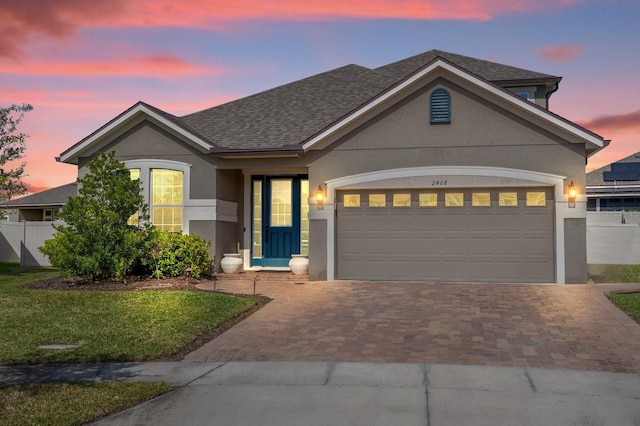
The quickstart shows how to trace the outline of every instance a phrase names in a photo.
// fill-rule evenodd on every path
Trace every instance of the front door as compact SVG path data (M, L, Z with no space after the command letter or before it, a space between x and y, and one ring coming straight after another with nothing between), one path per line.
M308 239L308 208L304 208L308 203L308 180L302 176L257 176L253 178L252 227L252 265L272 267L278 267L287 266L292 254L297 254L303 251L305 235Z

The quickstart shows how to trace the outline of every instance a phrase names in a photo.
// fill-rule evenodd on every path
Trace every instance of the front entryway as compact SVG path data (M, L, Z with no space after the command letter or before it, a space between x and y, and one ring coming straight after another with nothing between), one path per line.
M287 266L292 254L308 254L308 236L309 232L308 215L308 206L309 186L307 176L303 175L293 176L252 176L252 266L279 267Z

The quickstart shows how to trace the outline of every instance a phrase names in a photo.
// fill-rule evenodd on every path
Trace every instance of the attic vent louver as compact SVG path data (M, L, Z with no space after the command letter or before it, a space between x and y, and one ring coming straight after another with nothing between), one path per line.
M430 96L430 121L432 124L441 123L450 123L451 121L450 104L451 106L450 96L449 92L441 87L433 91Z

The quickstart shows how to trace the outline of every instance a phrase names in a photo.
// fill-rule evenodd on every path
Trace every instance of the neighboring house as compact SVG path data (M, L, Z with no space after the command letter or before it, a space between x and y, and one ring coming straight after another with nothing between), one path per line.
M154 223L161 229L198 234L212 241L218 265L223 253L242 251L245 270L285 267L292 253L308 254L310 280L376 280L582 283L587 281L585 169L586 158L607 145L603 138L547 110L549 98L558 87L559 77L435 50L374 69L349 65L179 118L140 101L61 154L58 161L77 165L79 177L86 173L86 165L97 151L112 151L140 178ZM577 199L568 199L570 184L578 191Z
M592 211L640 211L640 153L636 153L587 174L587 210Z
M2 216L7 220L12 222L33 221L56 221L58 210L67 202L68 198L77 195L77 184L74 182L13 200L4 202L0 202L0 211L4 212Z

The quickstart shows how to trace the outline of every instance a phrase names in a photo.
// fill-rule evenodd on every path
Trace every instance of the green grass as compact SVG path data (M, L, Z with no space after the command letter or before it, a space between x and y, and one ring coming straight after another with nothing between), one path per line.
M162 382L142 383L114 382L70 384L52 384L21 386L13 386L0 388L0 425L80 425L145 401L167 392L173 389Z
M57 275L54 270L39 268L22 268L12 265L0 265L0 360L0 364L15 364L57 362L89 362L154 360L175 354L199 336L247 310L257 302L253 299L208 292L182 291L129 291L117 292L49 291L24 289L25 284ZM50 350L37 348L45 344L78 344L77 348L69 350Z
M620 309L629 315L633 319L640 324L640 293L634 293L626 294L620 293L622 294L610 294L606 296Z

